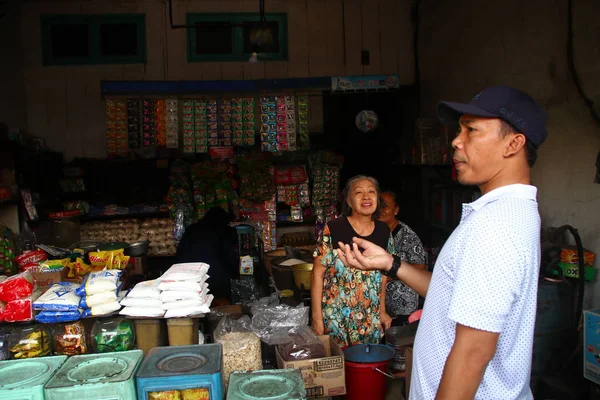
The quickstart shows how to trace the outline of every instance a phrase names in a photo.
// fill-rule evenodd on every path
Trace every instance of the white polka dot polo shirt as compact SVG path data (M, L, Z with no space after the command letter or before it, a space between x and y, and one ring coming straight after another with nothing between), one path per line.
M493 190L472 203L463 205L462 221L445 244L437 260L426 298L422 317L415 341L410 400L434 399L439 386L446 361L454 342L457 323L481 330L500 333L495 355L489 363L475 398L483 400L533 399L529 386L540 260L540 219L536 199L537 189L531 185L514 184Z

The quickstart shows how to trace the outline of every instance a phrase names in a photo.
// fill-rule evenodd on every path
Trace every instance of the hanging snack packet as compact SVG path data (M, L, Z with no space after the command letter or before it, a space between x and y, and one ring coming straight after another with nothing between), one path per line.
M101 270L103 271L92 272L87 275L80 287L76 290L76 294L80 296L87 296L99 293L114 291L115 293L119 284L119 279L122 273L120 270Z
M60 282L53 285L40 297L33 303L33 310L60 311L77 311L79 306L80 298L75 292L79 287L79 285L71 282Z

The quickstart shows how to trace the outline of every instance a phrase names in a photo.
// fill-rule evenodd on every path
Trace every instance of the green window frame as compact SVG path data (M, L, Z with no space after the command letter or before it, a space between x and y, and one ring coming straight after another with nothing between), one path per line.
M216 62L239 61L247 61L252 54L244 52L243 22L260 23L260 15L257 13L186 13L187 37L187 50L188 62ZM204 23L217 22L229 22L232 26L232 52L223 54L196 54L196 34L195 29L189 27L204 22ZM257 53L259 61L288 61L288 38L287 13L266 13L265 18L267 22L276 22L278 25L278 33L277 37L279 45L279 51L276 53Z
M145 64L147 59L146 48L146 19L145 14L79 14L57 15L41 15L41 37L43 65L88 65L111 64ZM126 24L136 24L137 38L137 50L136 55L114 56L101 55L101 27L106 24ZM52 44L52 28L59 25L76 25L87 25L88 37L88 55L84 57L62 57L54 55Z

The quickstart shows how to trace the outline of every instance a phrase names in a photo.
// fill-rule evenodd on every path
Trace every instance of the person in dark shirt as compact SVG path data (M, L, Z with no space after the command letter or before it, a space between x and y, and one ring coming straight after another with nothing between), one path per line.
M207 211L203 219L187 228L177 249L177 261L181 263L190 262L204 262L210 266L208 283L210 292L215 296L212 305L216 306L230 304L231 300L231 287L230 280L238 278L239 270L239 261L237 243L237 233L235 228L229 226L230 218L229 214L221 207L213 207Z

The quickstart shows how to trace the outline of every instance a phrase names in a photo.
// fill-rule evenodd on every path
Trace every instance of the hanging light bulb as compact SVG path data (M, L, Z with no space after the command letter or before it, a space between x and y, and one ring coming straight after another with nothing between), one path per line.
M248 61L251 63L257 63L258 61L257 53L255 52L254 51Z

